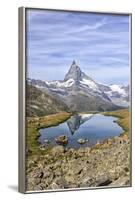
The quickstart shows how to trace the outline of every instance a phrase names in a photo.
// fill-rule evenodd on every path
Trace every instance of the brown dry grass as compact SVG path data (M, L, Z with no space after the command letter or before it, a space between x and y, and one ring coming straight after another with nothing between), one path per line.
M63 122L67 120L71 115L71 113L61 112L60 113L48 115L49 116L39 117L33 117L27 118L26 127L27 125L26 134L26 144L27 148L29 151L28 155L31 157L32 156L37 155L41 155L45 154L48 150L47 148L47 151L40 150L39 148L38 137L39 135L38 130L42 128L45 128L51 126L57 126L58 124Z

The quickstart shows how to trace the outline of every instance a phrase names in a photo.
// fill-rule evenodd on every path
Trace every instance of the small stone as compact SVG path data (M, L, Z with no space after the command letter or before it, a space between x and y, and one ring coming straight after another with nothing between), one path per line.
M67 136L63 135L61 135L56 138L55 139L56 143L60 145L66 145L68 143L68 139Z
M44 176L43 177L45 178L50 177L52 173L50 171L44 170Z
M111 182L112 184L112 182L109 177L105 174L101 175L100 176L96 178L96 186L106 186L110 184Z
M130 178L127 176L123 177L121 177L115 181L110 184L110 186L120 187L121 186L130 186Z
M46 140L45 138L44 143L49 144L50 142L47 138Z
M43 189L42 185L35 185L34 187L34 191L38 191L43 190Z
M87 187L91 186L93 182L92 178L88 177L84 177L86 178L82 179L80 186L81 187Z
M42 178L44 174L43 175L43 171L39 168L37 168L34 170L33 177L36 178Z
M89 141L87 140L89 139L85 139L81 138L76 141L80 144L84 144Z
M71 183L75 183L75 177L72 175L67 175L66 174L65 179L69 185L70 182Z
M56 156L57 154L57 156L62 154L66 151L65 150L63 146L55 146L57 147L53 147L51 153L52 151L53 156Z
M46 148L46 144L42 144L39 146L40 150L45 150Z
M59 189L58 183L57 185L54 181L50 186L49 188L52 189Z

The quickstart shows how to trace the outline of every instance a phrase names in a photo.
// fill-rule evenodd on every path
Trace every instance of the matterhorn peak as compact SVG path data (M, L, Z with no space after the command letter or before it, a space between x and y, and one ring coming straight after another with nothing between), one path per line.
M73 60L72 65L76 65L76 62L77 61Z
M73 70L71 71L75 70L74 71L78 69L81 71L78 65L77 65L75 60L74 59L69 70L69 71Z
M82 73L80 68L76 63L74 59L73 61L68 72L65 77L64 81L66 81L70 79L72 79L76 81L78 81L80 79L81 75L81 73Z

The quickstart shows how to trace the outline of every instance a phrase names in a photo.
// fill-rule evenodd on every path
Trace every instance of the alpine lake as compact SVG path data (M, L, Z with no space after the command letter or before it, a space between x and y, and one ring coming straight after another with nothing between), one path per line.
M52 126L47 128L43 128L39 130L40 135L39 140L40 144L45 144L45 142L47 146L54 146L58 145L56 141L56 140L59 136L64 135L67 139L68 140L65 146L69 148L73 148L77 149L81 147L83 147L92 146L98 142L102 142L104 140L115 136L119 136L123 131L123 130L116 122L117 118L115 117L109 116L105 116L102 114L84 114L80 113L72 116L66 121L63 122L56 126ZM80 143L81 140L85 142Z

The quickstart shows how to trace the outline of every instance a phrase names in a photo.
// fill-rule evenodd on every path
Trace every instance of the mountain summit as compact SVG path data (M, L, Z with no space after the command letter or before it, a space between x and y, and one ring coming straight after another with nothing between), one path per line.
M72 63L72 64L68 72L65 76L64 81L65 82L71 79L75 81L77 83L79 83L79 81L83 81L83 79L91 81L94 83L96 82L93 80L83 72L82 72L80 68L76 63L74 59Z
M80 80L81 76L81 72L82 74L80 67L75 63L77 62L73 61L71 66L69 70L64 79L64 81L66 81L70 79L72 79L76 81Z
M29 79L28 82L29 85L32 85L46 93L59 101L63 102L68 107L70 111L82 112L93 111L99 111L114 110L120 108L122 107L120 106L128 106L129 100L129 88L127 87L115 85L108 86L97 82L83 72L82 72L80 68L76 63L77 62L73 61L70 67L70 68L65 76L64 80L49 81L45 81Z

